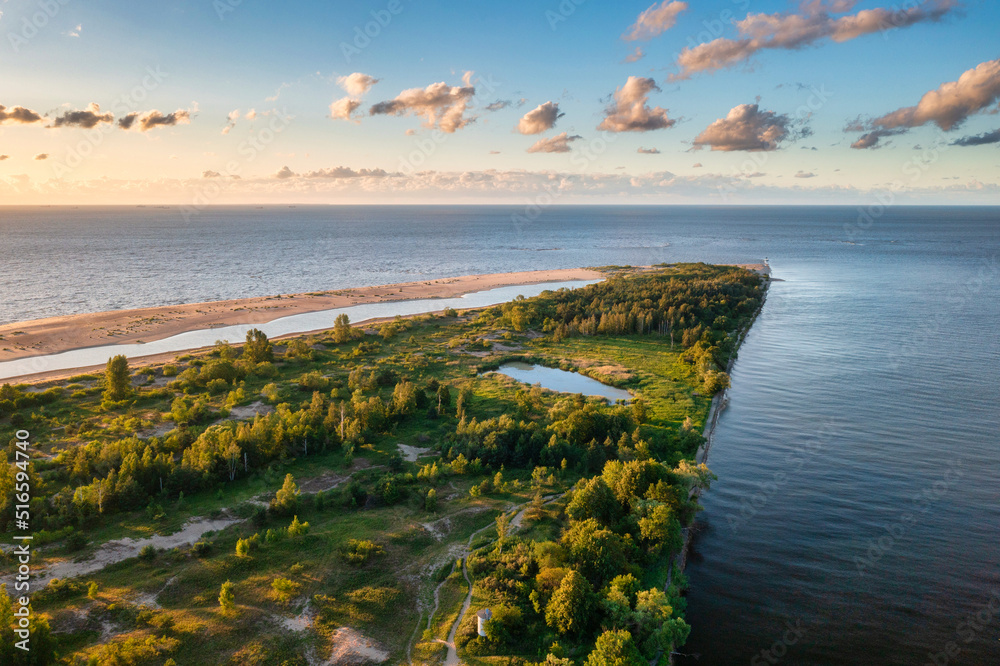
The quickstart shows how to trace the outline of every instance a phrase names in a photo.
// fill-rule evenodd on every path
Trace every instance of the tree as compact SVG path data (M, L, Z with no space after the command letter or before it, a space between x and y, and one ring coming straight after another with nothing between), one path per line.
M273 361L273 346L266 335L258 329L254 328L247 332L246 338L246 342L243 349L243 357L247 360L253 363L269 362Z
M510 530L510 518L506 513L502 513L496 517L496 528L498 539L497 546L498 544L498 552L501 552L504 541L508 535Z
M432 512L436 511L437 505L437 495L435 489L432 488L428 490L425 500L425 511Z
M561 634L581 634L590 623L594 606L593 591L590 584L579 572L571 569L563 578L546 607L545 618L547 624Z
M234 585L230 580L226 580L221 586L219 598L219 602L222 609L227 612L232 611L235 607L235 596L233 592Z
M271 502L271 509L280 513L288 513L294 510L298 504L298 498L300 491L295 482L292 474L288 473L285 478L281 489L278 490L275 497Z
M103 396L104 400L110 402L117 402L125 400L132 396L132 391L129 366L127 357L123 355L116 355L108 360L105 372L105 388Z
M287 532L290 537L295 537L303 535L307 533L310 526L308 522L300 522L296 514L293 518L292 522L287 529Z
M625 630L606 631L599 636L595 644L595 648L588 657L585 663L586 666L647 666L648 661L643 658L634 642L631 633Z
M336 317L332 334L333 342L338 344L350 341L354 335L351 327L349 318L347 314L341 314Z
M232 441L226 448L223 454L227 465L230 481L234 480L242 454L242 451L235 441Z

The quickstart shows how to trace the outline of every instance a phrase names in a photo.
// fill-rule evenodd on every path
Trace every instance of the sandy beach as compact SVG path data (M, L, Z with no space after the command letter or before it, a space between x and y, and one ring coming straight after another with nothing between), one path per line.
M453 297L500 287L564 281L601 279L603 274L589 269L557 269L496 274L474 275L434 280L288 295L281 295L54 317L10 324L0 325L0 362L102 345L148 342L190 331L239 324L262 324L285 316L333 309L365 303Z

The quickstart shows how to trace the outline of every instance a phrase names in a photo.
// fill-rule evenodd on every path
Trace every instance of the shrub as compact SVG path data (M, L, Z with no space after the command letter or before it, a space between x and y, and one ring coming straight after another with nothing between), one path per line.
M342 558L350 564L359 565L364 563L373 557L384 555L385 552L383 547L369 540L359 540L351 539L341 551Z
M278 601L285 603L289 602L298 592L302 585L289 579L279 577L272 582L272 588Z
M138 557L144 561L150 561L155 558L157 553L156 549L153 545L149 544L140 549Z
M309 529L309 522L300 522L296 514L293 518L292 522L287 529L287 532L290 537L295 537L305 535Z

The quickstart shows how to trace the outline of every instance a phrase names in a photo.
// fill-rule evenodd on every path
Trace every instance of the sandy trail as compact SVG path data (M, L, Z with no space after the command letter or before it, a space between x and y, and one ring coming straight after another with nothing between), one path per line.
M166 536L157 535L142 539L125 538L104 543L96 550L91 558L83 561L64 560L37 568L32 582L35 589L40 589L56 578L60 580L82 576L99 570L126 559L137 556L143 547L151 545L159 549L168 549L193 544L207 532L220 530L241 521L233 518L223 518L217 519L199 518L187 522L180 531ZM12 576L0 577L0 584L7 584L13 582Z

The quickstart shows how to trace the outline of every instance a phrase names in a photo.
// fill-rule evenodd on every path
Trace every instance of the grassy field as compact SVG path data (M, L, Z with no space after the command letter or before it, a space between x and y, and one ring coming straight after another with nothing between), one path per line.
M355 659L401 663L443 663L445 642L455 622L467 663L508 663L511 657L543 660L551 632L514 593L502 599L475 580L470 614L458 616L469 587L456 561L468 556L557 543L573 523L567 512L574 486L600 472L605 460L658 460L665 474L695 453L712 397L706 386L733 350L724 347L750 314L719 322L736 300L715 295L718 304L697 324L698 309L670 321L701 333L702 349L649 332L614 334L562 334L553 322L559 296L515 302L498 309L412 318L360 335L333 331L273 345L274 360L253 364L227 345L151 367L131 367L134 392L125 403L108 403L103 376L85 375L38 387L6 387L0 394L0 441L13 441L16 429L29 428L38 447L33 468L37 535L36 570L63 561L108 556L113 563L78 579L53 582L33 596L33 609L51 625L51 664L322 664ZM503 375L481 372L513 358L578 372L633 392L641 405L628 407L526 387ZM109 541L167 535L206 517L232 520L230 526L167 549L146 548L137 558L109 556ZM522 604L524 640L508 645L474 639L475 610L500 603ZM729 269L676 267L661 271L683 285L750 277ZM550 498L500 544L494 520L543 497ZM665 552L644 559L642 586L662 588L675 553ZM559 637L571 658L581 659L593 644L593 634ZM270 505L289 474L300 491L288 507ZM220 605L220 589L232 582L232 607ZM309 524L304 534L293 534L293 518ZM230 439L243 453L227 459ZM644 295L636 307L658 307ZM239 541L253 540L239 556Z

